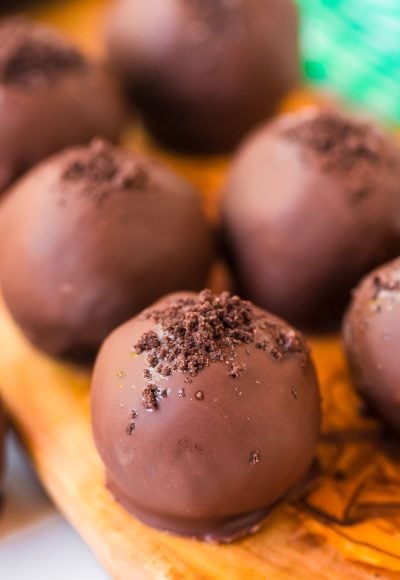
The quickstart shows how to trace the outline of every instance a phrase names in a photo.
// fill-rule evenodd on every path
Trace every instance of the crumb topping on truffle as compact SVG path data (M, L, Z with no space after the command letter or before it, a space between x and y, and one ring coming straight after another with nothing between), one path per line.
M215 295L209 290L204 290L199 295L176 299L163 309L151 308L142 314L142 318L154 320L157 329L145 332L134 346L134 353L139 354L146 353L148 365L144 375L149 382L143 393L144 407L153 409L157 408L155 386L151 384L153 371L167 377L174 371L180 371L194 377L203 369L216 362L225 362L227 369L227 376L234 378L240 377L246 368L246 364L237 361L236 347L243 345L254 344L255 348L263 350L277 360L289 354L307 354L307 348L301 336L293 330L269 321L267 315L260 314L251 303L227 292ZM255 338L258 330L262 333L262 339Z
M97 138L92 141L89 146L77 148L71 152L67 159L62 175L62 180L66 183L74 183L85 193L92 194L101 201L110 192L118 189L123 190L137 189L143 191L147 186L148 174L142 163L129 154L120 151L104 140Z
M77 69L85 66L85 61L81 53L60 36L47 27L31 23L22 17L18 17L7 20L0 27L0 83L27 87L39 85L54 80L59 75L67 71Z
M381 134L367 123L353 120L339 114L330 112L324 112L305 119L300 123L285 129L283 133L287 139L299 143L316 158L324 171L343 175L349 185L349 195L353 202L359 201L370 194L373 190L374 179L377 168L388 165L390 161L390 156L388 152L383 150L383 142Z
M380 294L383 291L391 293L392 292L400 292L400 259L391 264L390 268L385 268L375 275L372 280L373 290L373 299L376 299Z

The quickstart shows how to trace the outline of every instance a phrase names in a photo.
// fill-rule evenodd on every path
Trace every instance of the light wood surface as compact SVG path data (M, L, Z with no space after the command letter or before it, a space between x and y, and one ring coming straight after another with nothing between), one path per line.
M315 489L299 502L277 508L256 535L229 546L214 546L161 533L144 526L119 507L105 488L103 469L92 440L89 409L89 370L66 365L40 354L27 343L0 302L0 390L9 411L30 453L41 480L61 510L85 539L114 578L125 580L146 578L197 579L287 579L400 578L400 444L383 438L376 423L360 414L360 402L350 386L340 343L336 336L311 341L322 387L324 417L319 456L323 471ZM33 14L63 28L90 50L101 54L100 34L104 3L97 0L54 2L34 9ZM215 195L222 181L227 163L224 159L202 160L176 157L157 151L138 130L131 130L125 145L150 151L197 184L203 193L209 215L215 215ZM303 91L290 98L285 107L291 108L314 102L316 98Z

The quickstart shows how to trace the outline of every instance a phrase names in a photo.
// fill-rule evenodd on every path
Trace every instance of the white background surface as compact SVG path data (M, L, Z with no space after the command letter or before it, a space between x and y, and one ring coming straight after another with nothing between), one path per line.
M63 517L59 513L45 494L37 480L21 449L13 437L9 436L7 444L7 462L4 481L3 505L0 514L0 580L108 580L108 576L84 543Z

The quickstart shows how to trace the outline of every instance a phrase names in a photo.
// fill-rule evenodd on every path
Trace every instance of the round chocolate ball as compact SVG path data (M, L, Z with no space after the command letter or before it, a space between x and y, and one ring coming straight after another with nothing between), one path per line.
M363 279L355 291L351 304L344 320L343 331L344 342L355 386L370 408L377 413L391 430L400 435L400 367L398 355L398 349L400 342L400 259L396 259L376 269Z
M92 383L92 421L95 441L106 468L108 488L126 509L148 524L167 531L217 542L229 542L255 531L273 505L299 490L307 478L315 453L320 417L319 394L314 370L307 347L301 335L283 321L234 296L203 291L199 294L181 293L166 297L113 332L106 340L97 358Z
M123 109L119 93L113 80L103 67L87 59L68 41L51 28L17 17L4 20L0 25L0 192L4 190L13 180L37 162L68 145L83 143L98 135L114 140L118 138L123 116Z
M236 277L238 289L245 297L300 326L319 329L337 325L350 298L350 291L362 276L377 265L398 255L400 248L400 151L390 138L369 123L331 111L308 110L280 117L259 130L248 139L234 159L222 200L222 220L225 243Z
M178 149L208 153L229 150L236 146L245 133L275 110L279 101L298 81L298 54L297 15L293 0L153 0L151 11L147 0L119 0L110 15L108 27L108 43L111 60L120 71L134 102L140 111L149 130L162 145Z
M84 356L94 353L111 330L167 292L183 288L198 289L204 285L212 256L213 238L202 212L200 196L189 184L153 160L118 149L101 140L96 140L89 145L70 148L41 163L17 183L5 201L1 218L0 279L5 300L13 316L33 343L53 355Z

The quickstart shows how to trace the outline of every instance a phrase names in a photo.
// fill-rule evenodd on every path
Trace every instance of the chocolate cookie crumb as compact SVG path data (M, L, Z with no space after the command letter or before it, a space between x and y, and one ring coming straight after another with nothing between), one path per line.
M212 363L225 362L228 376L238 378L245 370L245 364L235 361L235 347L254 343L257 326L269 334L270 339L256 341L255 346L270 353L277 360L290 353L303 353L307 351L300 334L271 323L255 311L251 303L228 293L214 294L209 290L204 290L198 296L176 300L163 310L149 309L142 315L144 319L152 319L160 328L159 334L152 330L143 334L134 346L134 351L138 354L147 353L147 359L150 367L165 375L177 371L188 373L192 378Z
M258 450L250 452L249 457L249 461L250 465L254 465L258 463L259 463L261 454L260 453Z
M103 201L111 191L119 190L129 190L134 189L144 191L147 181L147 173L138 160L117 149L106 141L97 137L90 143L89 147L75 150L68 156L62 176L62 180L67 183L74 182L84 194L91 194L99 201Z
M386 157L382 155L382 139L378 131L372 129L368 123L356 122L349 118L330 112L325 112L314 117L305 119L302 123L284 130L283 134L290 140L301 143L311 153L321 166L324 171L343 174L349 187L349 196L351 201L358 202L371 193L374 189L373 185L377 168L386 162Z
M134 421L130 421L127 426L126 429L126 433L131 436L136 427L136 423Z
M126 428L126 432L128 435L132 435L133 432L136 427L135 418L136 420L137 414L136 412L133 408L130 413L130 420Z
M24 18L18 17L8 20L0 25L0 83L18 85L24 87L31 87L55 80L59 75L71 70L85 67L85 61L80 52L68 43L62 36L55 33L49 28L37 25L33 26Z
M262 328L270 330L269 331L271 339L256 340L255 344L255 348L269 352L275 359L279 360L287 354L294 353L306 353L307 350L301 337L300 334L293 330L287 330L277 326L276 324L264 324Z
M372 298L376 299L381 291L392 292L396 292L400 290L400 278L395 272L387 270L388 271L383 270L378 274L375 275L373 279L373 294Z
M238 378L243 375L244 372L247 366L243 363L231 363L231 367L228 373L228 375L234 378Z
M157 387L154 385L147 385L143 390L142 395L143 405L147 411L153 411L158 408Z
M162 388L153 384L149 384L143 389L142 394L143 405L147 410L152 411L158 409L160 399L167 398L169 393L170 389Z

